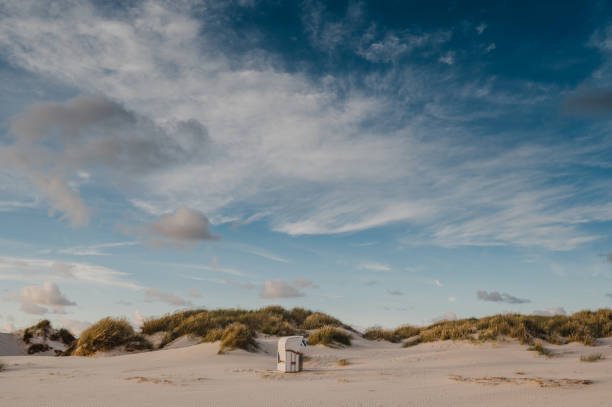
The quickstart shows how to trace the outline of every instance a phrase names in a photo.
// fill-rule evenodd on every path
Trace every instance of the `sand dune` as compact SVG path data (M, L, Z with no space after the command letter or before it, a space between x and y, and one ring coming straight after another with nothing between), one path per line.
M260 353L250 353L240 350L218 355L218 344L202 344L158 351L102 358L29 356L11 356L2 358L7 367L0 375L0 406L347 406L609 406L612 399L612 339L604 339L598 347L587 347L577 344L549 347L555 354L550 358L540 356L513 341L474 345L464 342L436 342L405 349L396 344L367 341L356 337L353 346L341 349L309 347L307 353L306 371L298 374L283 374L275 371L275 338L260 339ZM580 354L602 353L605 359L592 363L579 362ZM347 359L348 365L338 366L339 359Z
M9 333L0 333L0 356L10 356L25 355L26 351L22 341L17 337L13 334Z

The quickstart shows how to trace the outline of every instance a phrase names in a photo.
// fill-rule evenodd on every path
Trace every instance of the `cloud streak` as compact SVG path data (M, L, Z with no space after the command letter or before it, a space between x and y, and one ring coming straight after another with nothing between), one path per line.
M86 263L46 259L37 259L33 258L0 256L0 279L9 280L33 282L38 282L42 279L55 282L67 281L70 282L78 282L86 284L112 286L133 289L142 289L143 287L127 278L129 274L105 267Z
M478 290L476 295L479 300L491 302L501 302L511 304L522 304L532 302L528 299L522 299L511 295L506 293L502 293L495 291L488 292L482 290Z
M177 306L191 306L192 304L191 302L173 294L168 293L154 288L150 288L145 291L145 302L161 302Z
M54 79L84 92L77 100L35 105L14 120L12 134L18 141L3 149L13 171L24 173L51 202L51 206L76 226L87 223L91 214L77 188L70 188L67 180L83 168L92 174L91 180L116 180L137 188L122 187L130 203L156 216L183 206L203 212L211 219L246 220L262 212L271 229L294 236L349 233L401 223L413 230L402 242L407 245L430 244L443 247L509 245L567 251L601 238L585 225L612 220L610 186L594 182L577 168L606 165L610 145L576 141L499 143L500 139L514 139L515 133L480 127L481 112L468 111L465 106L487 105L487 118L506 117L512 109L559 97L560 89L545 89L529 83L512 83L513 93L497 88L495 79L458 80L457 56L447 49L451 33L368 30L360 4L350 5L342 18L334 20L321 3L304 3L304 27L314 47L326 53L342 47L375 64L392 62L423 47L437 50L426 67L410 61L357 79L339 74L316 79L300 72L283 72L269 62L277 56L261 49L245 62L216 44L204 21L193 18L188 2L168 6L166 2L151 0L130 7L129 13L103 14L90 2L61 1L54 3L58 13L48 13L31 0L5 1L5 11L0 18L0 44L15 66ZM575 177L559 183L559 168L572 168ZM59 126L59 135L48 134L37 122ZM58 144L59 151L46 149L42 140ZM586 190L593 200L580 200ZM35 162L16 157L36 157Z

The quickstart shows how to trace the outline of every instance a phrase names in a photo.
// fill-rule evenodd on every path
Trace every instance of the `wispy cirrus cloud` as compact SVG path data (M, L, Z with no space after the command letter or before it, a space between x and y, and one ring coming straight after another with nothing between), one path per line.
M383 72L373 72L357 81L338 75L314 80L300 71L282 72L268 62L275 56L262 49L245 63L217 44L187 3L173 4L152 0L112 14L99 12L94 3L63 1L54 3L58 13L47 13L32 0L6 1L0 21L0 44L15 66L66 83L85 94L76 100L39 104L27 109L12 124L16 142L4 154L13 161L15 149L29 157L33 145L42 158L39 162L12 163L11 169L24 173L74 225L87 223L90 213L78 190L68 187L68 177L86 169L98 183L121 175L121 184L139 185L122 191L138 208L159 215L187 205L214 219L249 219L253 214L264 213L270 229L292 235L340 234L403 223L416 231L404 239L405 244L430 244L443 247L508 245L568 251L602 237L584 226L612 219L610 187L583 176L580 167L604 165L611 146L597 140L587 145L580 141L500 143L498 138L511 139L505 132L473 125L484 113L469 111L464 107L485 104L487 118L507 117L510 108L557 99L561 90L532 83L513 83L514 93L497 88L494 77L458 81L458 57L445 47L431 57L433 63L441 56L452 65L406 63ZM417 49L420 41L433 41L438 32L399 33L381 29L367 32L360 4L352 4L340 20L329 16L322 3L306 2L303 25L316 49L333 51L346 42L353 52L360 50L373 61L390 61ZM61 138L30 128L24 120L59 125ZM574 176L559 183L558 168L571 168ZM58 150L47 151L35 133L57 144ZM66 135L77 132L76 143L67 143ZM79 108L78 99L97 108ZM589 190L590 202L579 199ZM481 130L489 136L474 140ZM51 119L37 112L50 112Z
M145 290L145 295L144 302L161 302L177 306L190 306L192 305L191 301L186 300L176 295L169 293L154 288L150 288Z
M57 250L57 254L64 254L76 256L105 256L110 254L104 249L110 249L133 246L139 244L139 242L127 241L125 242L113 242L89 245L81 246L75 246L67 248Z
M132 281L128 278L130 274L122 272L106 267L84 263L59 260L0 256L0 279L31 282L39 282L41 279L46 281L57 282L63 281L80 282L87 284L112 286L121 287L132 289L142 289L143 287L137 283Z
M392 267L386 264L375 262L362 262L358 264L357 268L360 270L364 270L380 272L385 272L392 271Z

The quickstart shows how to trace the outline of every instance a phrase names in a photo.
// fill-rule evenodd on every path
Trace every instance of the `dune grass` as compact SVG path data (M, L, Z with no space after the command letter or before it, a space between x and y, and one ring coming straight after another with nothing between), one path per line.
M308 340L308 345L315 345L319 344L327 346L333 346L339 344L349 346L351 345L351 336L340 329L336 327L331 325L327 325L320 328L315 331L309 335Z
M5 366L5 365L1 360L0 362L0 372L4 370Z
M420 333L420 329L409 325L404 325L399 327L394 330L386 330L379 327L374 327L368 328L365 332L363 336L365 339L372 340L378 340L376 341L384 340L389 342L396 343L408 338L410 338Z
M581 355L580 357L580 361L583 362L596 362L596 361L604 359L604 357L602 354L598 353L594 353L594 354L585 355Z
M348 360L346 359L340 359L337 363L338 366L346 366L350 364Z
M84 331L74 346L70 353L76 356L89 356L101 351L109 351L119 346L125 346L126 351L131 351L151 349L152 345L141 336L136 334L127 320L123 319L113 319L108 317L99 321Z
M536 351L539 354L543 356L551 357L553 352L549 349L544 347L542 342L538 340L531 346L526 350L532 351Z
M417 337L405 343L404 346L413 346L419 343L443 340L459 340L480 341L495 340L503 336L517 339L522 344L534 345L537 340L546 341L553 344L564 344L570 342L578 342L588 345L595 345L598 338L612 336L612 309L600 309L596 311L581 311L571 315L542 316L514 314L501 314L478 319L473 318L450 321L441 321L419 329Z
M379 341L384 340L389 342L396 343L400 341L398 337L394 335L394 330L386 330L379 327L372 327L367 329L363 335L364 339L373 340Z
M141 329L142 333L148 335L158 332L165 332L161 347L184 335L192 335L202 338L202 342L213 342L222 339L224 330L230 325L238 323L243 325L252 333L254 338L257 332L268 335L287 336L304 333L306 329L317 329L309 327L318 327L326 325L322 322L328 322L333 325L341 325L340 321L325 314L317 313L301 308L295 308L287 310L279 306L271 306L255 310L226 309L212 310L200 309L184 311L158 318L146 320Z
M317 329L321 328L325 326L335 326L337 327L343 325L340 321L335 318L323 313L313 313L306 318L303 324L303 328L308 330Z
M243 349L251 351L257 349L257 344L255 341L256 334L244 324L240 323L233 323L225 328L222 333L221 340L221 345L220 352L224 352L226 350L239 349Z

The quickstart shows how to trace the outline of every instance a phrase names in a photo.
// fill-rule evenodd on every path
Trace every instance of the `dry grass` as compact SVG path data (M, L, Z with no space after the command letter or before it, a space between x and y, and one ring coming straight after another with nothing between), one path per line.
M332 325L342 325L339 321L325 314L317 313L301 308L296 308L288 310L278 306L272 306L254 310L227 309L211 310L200 309L181 312L145 321L142 327L142 333L147 335L159 332L166 332L161 347L184 335L192 335L201 337L203 342L213 342L221 339L223 330L232 324L239 323L245 325L252 333L260 332L267 335L288 336L302 333L307 329L316 329L310 327L319 327L327 324L322 323L327 322Z
M303 324L303 328L308 330L321 328L325 326L341 326L342 324L340 321L326 314L320 313L313 313L306 318Z
M351 345L351 339L350 335L341 330L334 326L329 325L321 328L313 332L308 338L308 345L314 345L321 344L327 346L333 346L339 344L349 346Z
M223 331L221 339L221 347L220 351L222 352L226 350L237 349L254 350L258 347L255 341L255 333L244 324L240 323L234 323L234 324L227 326Z
M604 357L603 355L599 353L594 353L596 354L585 355L581 355L580 357L580 361L583 362L593 362L604 359Z
M544 347L541 341L536 341L533 345L528 348L529 351L535 351L539 354L544 356L551 357L552 355L552 351Z
M346 359L340 359L337 363L338 366L346 366L350 364L348 360Z
M366 339L371 340L375 340L379 341L384 340L389 342L396 343L401 340L395 335L393 330L386 330L379 327L371 327L366 330L363 336Z
M420 329L417 338L404 345L411 346L423 342L428 342L440 340L461 340L480 341L495 340L502 336L514 338L523 344L533 345L536 340L543 340L555 344L564 344L570 342L580 342L586 345L595 345L598 338L612 336L612 309L600 309L596 311L582 311L569 316L560 315L554 316L543 316L512 314L496 315L479 319L474 318L451 321L442 321Z
M84 331L69 353L76 356L89 356L101 351L109 351L120 346L125 346L125 351L131 351L151 349L152 345L141 336L135 334L134 330L127 320L123 319L114 319L106 317Z
M363 336L365 339L372 340L383 340L394 343L400 342L405 339L413 337L420 333L420 328L415 327L408 325L404 325L399 327L394 330L386 330L379 327L374 327L368 328L365 332Z
M5 365L1 360L0 362L0 372L4 370L5 366Z

